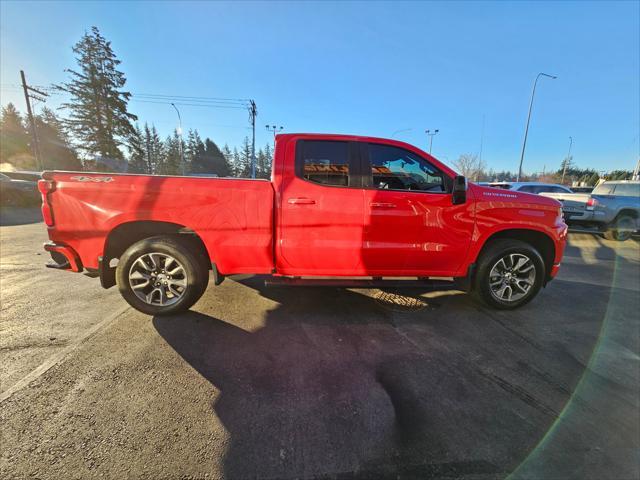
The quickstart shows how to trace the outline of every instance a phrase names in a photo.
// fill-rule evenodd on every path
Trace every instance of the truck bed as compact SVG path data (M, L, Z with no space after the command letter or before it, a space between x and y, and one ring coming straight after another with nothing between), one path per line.
M264 180L136 175L125 174L47 171L43 173L43 179L55 182L54 190L47 195L53 212L54 225L49 227L50 237L71 247L76 251L85 267L98 268L98 256L94 252L103 252L108 235L116 226L130 222L159 221L181 226L194 231L203 241L211 259L222 273L230 272L269 273L273 267L273 210L274 194L271 182Z

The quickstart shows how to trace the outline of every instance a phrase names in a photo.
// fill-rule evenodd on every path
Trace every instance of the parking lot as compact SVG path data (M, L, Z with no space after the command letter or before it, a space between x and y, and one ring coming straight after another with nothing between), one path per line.
M151 318L129 308L115 289L102 290L97 279L44 268L46 232L35 211L13 209L2 212L0 277L2 310L0 344L2 458L0 468L1 478L397 478L630 479L639 477L640 409L640 245L636 239L617 244L589 233L572 233L559 276L530 304L514 312L489 310L459 292L401 292L414 301L409 307L386 302L380 291L310 288L265 288L260 277L234 277L209 290L187 315Z

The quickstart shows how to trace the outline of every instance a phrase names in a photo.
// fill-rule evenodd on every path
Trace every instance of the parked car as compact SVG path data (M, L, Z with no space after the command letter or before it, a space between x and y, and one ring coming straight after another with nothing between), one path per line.
M629 239L634 233L640 229L640 181L605 181L596 187L591 194L543 194L563 203L563 211L567 223L588 227L594 227L603 232L606 239L622 241Z
M512 309L529 302L558 272L566 241L567 227L563 220L559 203L554 199L476 186L421 150L399 141L345 135L283 134L277 136L271 181L244 179L176 177L94 173L45 172L39 186L43 199L42 211L51 242L44 247L53 257L52 267L78 272L86 270L99 277L106 288L117 284L122 295L134 308L151 315L168 314L187 309L197 301L207 287L210 269L216 286L230 274L265 274L272 285L327 285L348 287L421 286L472 291L493 308Z
M14 179L3 173L0 173L0 205L5 206L16 206L37 205L40 198L37 188L37 182L33 181L22 180Z
M514 191L537 194L549 192L550 193L573 193L568 187L562 185L539 182L489 182L489 187L498 188Z

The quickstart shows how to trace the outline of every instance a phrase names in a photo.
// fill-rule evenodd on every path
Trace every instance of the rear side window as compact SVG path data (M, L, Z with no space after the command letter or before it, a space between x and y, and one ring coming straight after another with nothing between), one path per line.
M373 188L379 189L421 191L426 192L441 193L446 191L443 174L423 158L407 150L389 145L375 144L369 144L369 156Z
M538 193L537 187L536 186L526 185L519 188L518 191L526 193Z
M612 195L615 188L615 184L609 183L603 183L595 188L592 193L595 195Z
M616 185L615 190L615 196L627 196L632 197L630 196L640 197L640 184L625 183L621 183Z
M306 180L323 185L336 186L350 186L349 147L348 142L332 141L313 141L303 140L300 145L296 168L297 174Z

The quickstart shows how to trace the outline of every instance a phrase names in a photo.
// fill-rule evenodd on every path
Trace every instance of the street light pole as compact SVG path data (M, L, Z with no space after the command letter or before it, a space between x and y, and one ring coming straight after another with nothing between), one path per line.
M433 132L429 129L425 131L425 132L430 139L429 146L429 153L431 156L432 148L433 138L439 131L439 129L435 129Z
M572 138L573 137L569 136L570 142L568 153L566 158L564 162L561 183L562 184L564 183L565 173L566 175L567 164L568 164L570 160L570 156L572 145Z
M183 149L182 130L181 116L179 111L175 104L171 103L177 113L179 122L178 130L179 142L179 152L181 160L181 170L183 177L185 174L185 162Z
M526 145L528 133L535 93L538 80L541 76L547 77L552 79L556 79L558 77L540 72L536 77L533 88L531 96L526 125L519 167L517 179L516 181L519 181L522 174L522 168Z
M275 143L275 138L277 133L282 131L283 129L283 127L281 126L271 125L267 125L265 126L268 131L273 132L274 140Z

